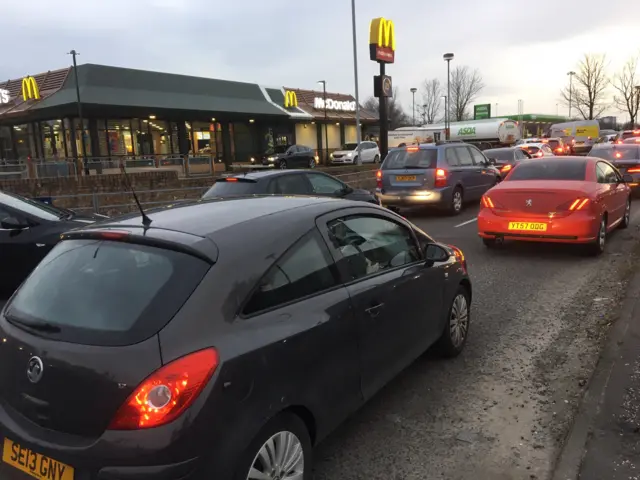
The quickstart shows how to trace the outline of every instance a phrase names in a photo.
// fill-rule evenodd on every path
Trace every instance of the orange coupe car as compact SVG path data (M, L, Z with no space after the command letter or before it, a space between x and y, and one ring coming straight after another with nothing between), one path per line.
M630 187L626 184L634 181L630 175L622 175L610 162L598 158L569 156L560 158L550 157L520 162L501 183L489 190L481 199L481 208L477 218L478 232L486 246L491 247L506 240L586 244L590 252L597 255L604 251L607 233L617 227L626 228L630 221Z

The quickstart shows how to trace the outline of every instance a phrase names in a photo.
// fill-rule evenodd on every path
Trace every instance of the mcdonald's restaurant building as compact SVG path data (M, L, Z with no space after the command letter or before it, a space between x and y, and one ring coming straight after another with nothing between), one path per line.
M0 83L0 160L133 157L163 155L211 155L216 162L231 163L247 162L273 150L277 145L298 144L314 148L321 159L344 143L356 141L355 99L349 94L326 93L292 88L273 88L254 84L90 64L83 64L74 72L72 67L25 77ZM378 113L360 109L363 138L378 125Z

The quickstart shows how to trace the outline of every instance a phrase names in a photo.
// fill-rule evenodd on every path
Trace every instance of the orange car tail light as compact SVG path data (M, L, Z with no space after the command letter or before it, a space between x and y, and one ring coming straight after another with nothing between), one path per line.
M382 171L380 170L379 169L376 173L376 185L378 189L381 189L383 185L382 182Z
M149 376L136 388L114 416L108 428L112 430L136 430L155 427L166 424L174 420L184 412L195 400L201 392L219 365L219 357L216 349L208 348L185 356L165 365Z
M586 206L587 206L589 202L589 198L577 198L577 199L570 203L568 207L569 212L570 211L577 211L581 210Z
M506 164L500 168L500 171L503 173L509 172L513 167L511 164Z
M627 173L640 173L640 167L632 167L627 170Z
M437 187L443 187L447 186L448 176L448 174L446 170L438 168L435 172L435 181L434 186Z
M491 199L488 195L483 195L481 199L481 203L483 207L488 208L495 208L495 205Z
M419 148L418 146L410 146L406 148L407 153L408 152L416 152L420 149Z

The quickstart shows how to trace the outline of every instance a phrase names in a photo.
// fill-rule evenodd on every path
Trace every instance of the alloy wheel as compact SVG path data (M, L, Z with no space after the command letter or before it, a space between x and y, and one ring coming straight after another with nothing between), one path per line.
M461 211L462 207L462 194L459 189L453 192L453 207L455 212L457 212Z
M605 246L606 238L606 222L604 218L603 218L601 222L600 227L598 234L598 245L600 250L603 251Z
M256 455L247 476L247 480L302 480L304 477L304 455L302 443L294 433L287 431L282 431L275 434L265 442Z
M449 324L451 341L455 347L458 347L464 343L467 334L469 323L469 314L467 301L464 295L460 293L458 293L454 300L451 311L450 320Z
M627 201L624 217L623 223L624 221L625 225L629 225L630 221L630 214L631 202L629 198Z
M287 169L287 167L286 160L285 162L284 160L280 162L279 167L281 169Z

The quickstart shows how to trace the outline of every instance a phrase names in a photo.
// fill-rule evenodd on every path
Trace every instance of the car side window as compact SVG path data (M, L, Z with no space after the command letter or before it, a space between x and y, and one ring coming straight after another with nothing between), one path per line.
M601 163L603 169L605 180L604 184L605 183L610 184L614 184L618 183L619 180L618 175L614 169L609 165L604 163Z
M341 218L331 221L328 225L330 239L336 249L341 253L343 269L348 281L356 280L391 269L416 262L422 258L419 249L415 242L411 231L406 227L395 222L378 216L360 215Z
M470 153L467 147L456 147L455 149L458 156L459 160L461 166L473 166L473 161Z
M259 282L257 287L246 304L243 310L244 315L250 315L310 296L332 288L338 284L333 268L333 261L325 243L315 228L299 240L271 267Z
M307 177L311 185L312 191L313 193L326 195L327 194L336 194L340 192L344 187L343 183L329 176L318 173L307 173Z
M486 163L486 159L484 155L477 149L474 147L468 147L471 153L473 162L476 165L483 165Z
M606 180L606 176L603 167L604 164L600 163L599 162L596 166L596 173L597 183L603 184L607 183Z
M445 159L448 165L453 167L458 166L459 166L458 156L457 156L454 148L446 148L445 151Z
M527 158L521 149L516 149L514 150L515 160L522 160Z
M304 175L300 174L284 174L286 175L281 175L272 180L269 186L268 193L290 195L308 195L311 191L310 187Z

